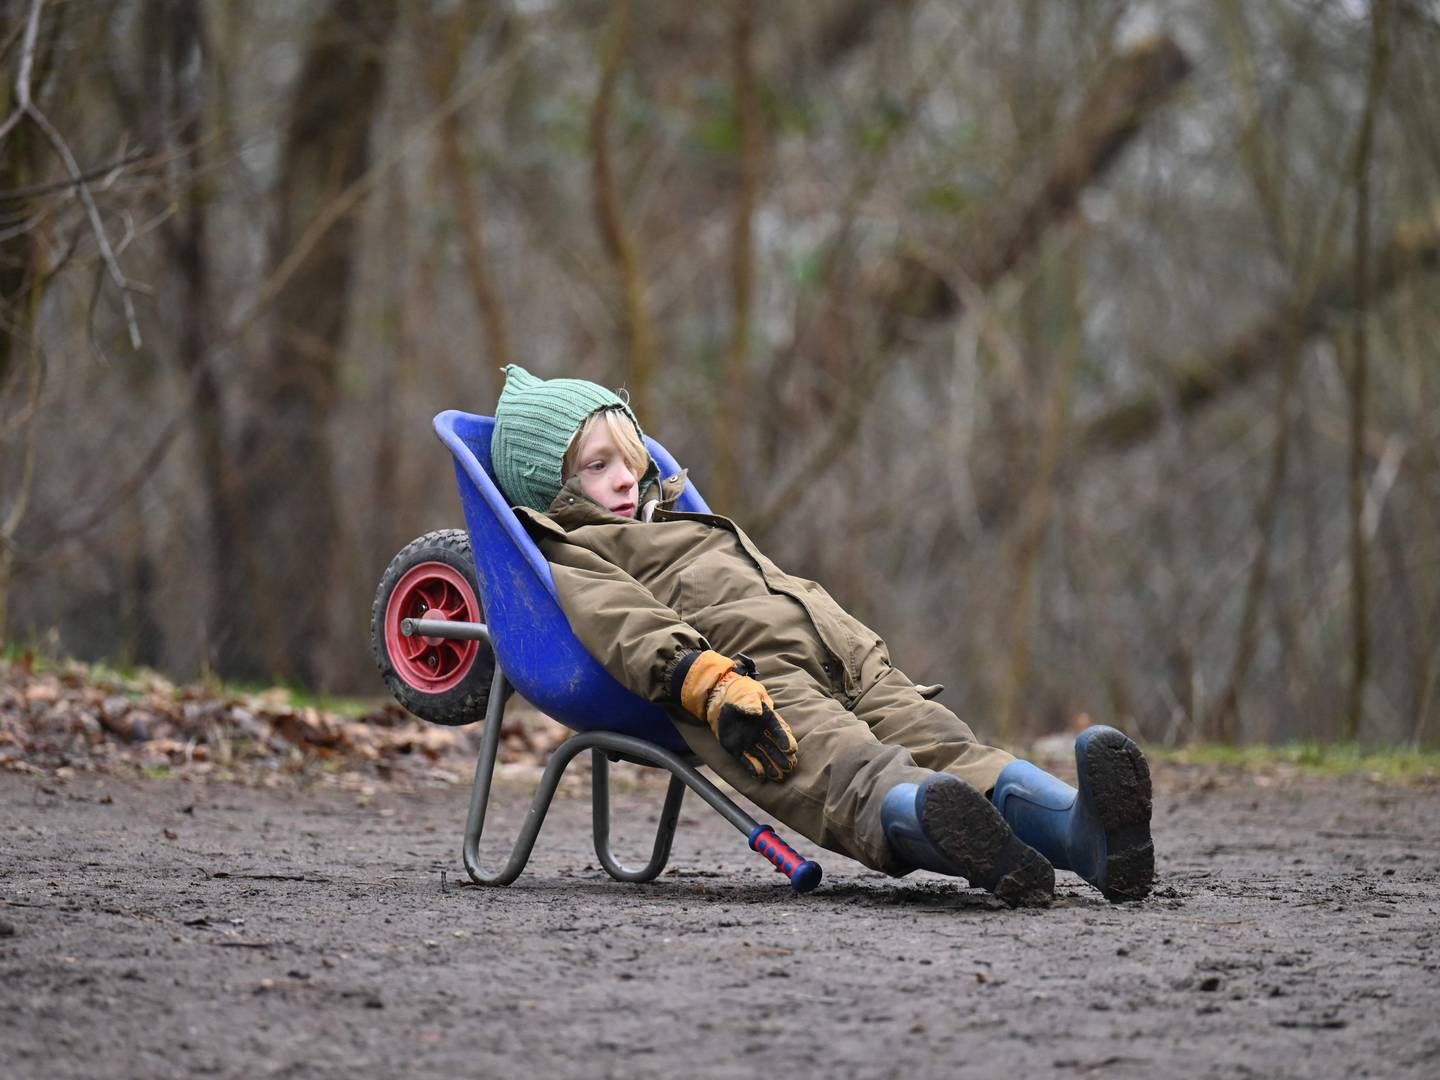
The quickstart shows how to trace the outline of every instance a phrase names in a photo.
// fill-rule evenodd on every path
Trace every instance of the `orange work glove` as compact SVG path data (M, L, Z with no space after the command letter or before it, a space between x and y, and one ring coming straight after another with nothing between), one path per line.
M758 779L781 780L795 768L798 746L791 730L774 709L773 699L758 681L740 672L735 661L715 651L705 650L695 655L685 672L678 696L684 710L707 724L725 750L740 761ZM754 669L747 658L742 658L752 674Z

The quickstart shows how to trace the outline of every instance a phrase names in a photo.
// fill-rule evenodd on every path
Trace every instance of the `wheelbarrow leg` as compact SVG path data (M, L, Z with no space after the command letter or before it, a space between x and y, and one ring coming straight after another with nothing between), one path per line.
M604 869L616 880L628 882L649 882L662 872L668 860L686 786L680 777L671 775L650 859L644 867L638 870L625 867L615 859L609 844L610 810L609 785L609 757L603 750L595 749L592 753L592 810L595 851Z
M665 769L671 773L673 779L691 790L746 836L750 847L771 862L774 867L789 879L797 893L809 892L821 883L822 871L818 863L803 858L767 825L762 825L745 812L693 767L673 752L627 735L605 732L589 732L572 737L562 748L578 744L603 749L641 763ZM673 796L677 812L680 796L672 787L666 806ZM652 855L652 863L657 869L664 864ZM661 830L666 829L666 819L662 810ZM599 790L609 793L603 779Z
M490 697L462 848L462 857L467 873L476 884L500 886L508 885L518 877L527 863L564 770L579 751L585 748L584 744L563 743L554 752L544 772L508 861L500 872L492 875L484 872L479 866L478 845L483 829L498 750L505 703L513 689L497 666Z
M637 738L603 731L582 732L557 746L541 778L507 864L496 874L487 874L479 865L478 845L483 829L498 752L505 703L513 689L497 665L486 717L462 848L464 866L471 879L480 885L501 886L511 884L525 868L565 768L582 750L596 751L593 794L594 836L597 855L609 875L623 881L649 881L658 875L667 863L685 789L690 789L747 837L750 847L764 856L789 879L797 892L807 892L820 883L820 865L803 859L768 826L759 824L678 755ZM672 775L649 863L638 871L621 866L609 851L609 798L607 753L620 754L643 764L666 769Z
M468 875L476 884L502 886L513 882L525 868L565 768L582 750L593 749L595 765L592 790L594 839L597 856L608 873L618 880L636 882L650 881L662 871L668 859L686 786L746 836L749 845L788 878L797 893L809 892L819 884L823 871L816 861L804 859L768 826L757 822L675 753L631 736L605 731L587 731L573 736L553 751L506 865L498 874L487 874L479 866L478 845L484 824L498 752L505 704L513 689L497 663L488 704L462 848L462 859ZM649 863L637 871L617 863L609 847L608 753L669 771L672 775ZM486 624L407 619L402 624L403 633L491 641Z

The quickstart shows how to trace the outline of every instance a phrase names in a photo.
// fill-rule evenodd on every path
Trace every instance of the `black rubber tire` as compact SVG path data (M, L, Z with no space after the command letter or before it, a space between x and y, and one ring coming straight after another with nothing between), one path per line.
M393 663L387 646L384 622L387 609L396 586L410 569L424 563L442 563L463 575L479 603L473 557L467 532L462 529L446 529L427 533L410 542L393 558L381 578L372 607L371 630L372 652L383 679L398 703L420 719L447 726L459 726L481 721L485 718L495 666L493 651L488 642L477 642L478 650L470 667L458 684L442 692L430 693L410 683ZM483 621L483 610L476 610L476 621Z

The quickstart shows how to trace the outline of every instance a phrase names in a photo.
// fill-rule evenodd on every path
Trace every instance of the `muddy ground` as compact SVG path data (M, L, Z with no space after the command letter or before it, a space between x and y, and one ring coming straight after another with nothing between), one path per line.
M928 873L894 881L827 854L822 889L799 898L716 816L693 804L683 817L670 873L653 885L620 885L603 876L589 847L587 797L558 800L528 873L508 889L462 888L458 849L467 796L465 788L365 794L83 775L66 780L0 773L0 1076L15 1077L706 1076L1428 1076L1440 1075L1440 787L1389 788L1361 779L1272 782L1158 771L1158 889L1146 902L1113 907L1066 873L1050 910L1004 911L984 895ZM642 788L617 795L617 847L638 857L660 792ZM487 835L513 835L527 802L522 782L502 784Z

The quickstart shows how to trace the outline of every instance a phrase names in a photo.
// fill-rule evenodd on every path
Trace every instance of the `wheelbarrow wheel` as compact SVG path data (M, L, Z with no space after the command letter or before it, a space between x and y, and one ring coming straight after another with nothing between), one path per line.
M483 621L468 533L458 528L429 532L409 543L393 558L380 581L372 609L371 633L373 654L385 682L398 703L423 720L445 725L464 725L484 719L496 663L489 642L403 635L400 625L407 617L475 622Z

